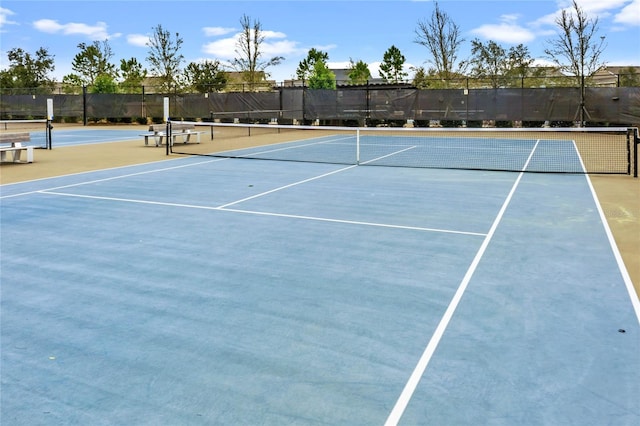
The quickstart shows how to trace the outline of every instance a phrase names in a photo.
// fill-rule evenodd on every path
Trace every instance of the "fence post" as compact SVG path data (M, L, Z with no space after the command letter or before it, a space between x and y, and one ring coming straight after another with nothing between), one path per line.
M83 125L87 127L88 122L87 113L87 86L83 84Z

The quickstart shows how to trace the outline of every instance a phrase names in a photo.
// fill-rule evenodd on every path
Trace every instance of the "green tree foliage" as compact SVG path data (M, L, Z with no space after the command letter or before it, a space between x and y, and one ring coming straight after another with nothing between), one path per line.
M491 40L486 44L475 38L472 42L471 58L469 62L471 69L470 73L472 77L488 80L493 88L515 86L521 85L522 78L528 76L533 60L530 56L527 48L522 44L512 47L507 50L502 46Z
M486 78L490 80L493 88L497 88L501 83L506 70L506 61L507 55L505 49L493 41L489 41L486 45L477 39L472 40L472 48L471 52L472 56L470 62L472 76L478 78Z
M534 60L531 56L527 47L522 44L510 48L508 52L508 56L507 60L508 64L507 69L507 76L523 78L534 74L538 74L538 71L533 71L532 68Z
M409 75L403 71L403 67L406 60L399 49L394 44L383 54L383 60L380 66L379 75L388 82L393 83L397 83L402 81Z
M205 93L223 90L227 82L227 74L222 70L222 66L218 60L213 61L206 61L198 63L194 62L189 63L185 70L185 78L187 83L190 88L199 93Z
M429 86L429 81L428 77L427 72L424 67L418 67L413 69L414 71L414 77L412 83L416 88L421 89L427 89Z
M83 88L84 84L80 77L75 74L69 74L64 76L62 81L63 85L63 89L64 93L69 94L77 94L82 93Z
M118 93L118 86L114 78L107 74L101 74L96 77L93 85L89 86L89 93Z
M465 62L459 62L457 57L460 46L464 40L461 36L460 30L458 26L447 13L442 11L437 2L434 2L435 8L431 16L430 20L418 22L418 28L415 30L416 36L415 42L427 48L431 56L430 62L434 65L435 72L438 77L446 80L451 78L456 74L464 72Z
M54 80L48 76L55 69L53 56L51 56L45 48L40 48L33 55L20 48L15 48L8 51L7 55L9 62L9 66L7 70L0 71L0 84L2 88L26 88L37 89L37 91L48 92L52 90L54 86Z
M97 77L104 74L109 76L113 79L117 78L117 73L115 67L110 61L113 56L112 50L107 39L102 42L96 41L91 44L81 43L78 46L80 53L76 54L72 62L72 69L75 73L76 78L69 76L68 81L74 80L79 81L82 85L87 86L94 85Z
M366 84L371 77L371 73L367 64L363 61L359 59L356 63L350 58L350 63L348 75L351 84Z
M142 93L142 85L147 75L147 70L143 68L143 66L137 59L132 57L128 60L122 59L120 63L120 73L122 80L119 85L123 91L127 93Z
M336 77L334 73L327 67L326 63L322 61L317 61L314 65L312 74L309 77L309 89L336 89Z
M181 66L184 58L180 51L183 41L178 32L172 37L171 33L163 28L161 24L153 28L153 33L147 45L149 49L148 55L146 59L150 66L151 74L160 79L160 90L169 91L178 89L180 85Z
M619 86L624 87L636 87L640 86L640 76L634 67L629 66L621 71L619 77Z
M433 89L456 88L467 88L468 80L464 75L455 73L450 75L449 79L443 78L439 72L432 68L416 67L418 68L413 68L415 74L412 83L416 88L423 89Z
M234 58L231 64L234 69L242 74L244 82L248 83L253 87L257 87L256 84L262 82L269 75L266 71L267 68L278 65L285 57L277 56L273 57L266 61L261 59L262 55L261 47L265 38L261 24L258 20L253 20L244 14L240 20L242 31L237 41L235 53L239 56Z
M301 80L308 80L310 76L314 71L314 67L317 62L322 62L326 64L329 58L328 53L318 50L314 48L311 48L308 53L307 57L302 61L300 62L296 71L297 78Z

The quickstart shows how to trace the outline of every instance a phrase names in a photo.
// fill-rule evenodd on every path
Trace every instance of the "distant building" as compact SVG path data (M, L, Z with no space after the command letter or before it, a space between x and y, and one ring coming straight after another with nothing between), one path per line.
M635 78L636 81L640 79L640 67L636 66L606 66L597 71L592 77L592 84L601 87L618 87L630 78Z

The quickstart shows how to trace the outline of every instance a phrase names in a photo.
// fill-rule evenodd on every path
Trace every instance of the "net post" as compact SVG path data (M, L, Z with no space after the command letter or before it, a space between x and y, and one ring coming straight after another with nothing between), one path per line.
M53 127L52 122L49 118L46 121L45 140L46 148L50 150L52 149L52 131Z
M171 121L168 119L166 122L165 138L166 148L166 155L169 156L171 151L171 147L170 146L172 141L171 128Z
M165 134L166 150L166 155L169 156L170 152L171 125L169 112L170 106L170 101L169 97L163 97L163 119L166 124Z
M356 165L360 165L360 128L357 128L356 131Z
M638 132L638 128L637 127L633 129L632 133L633 137L634 155L634 175L633 173L634 178L638 178L638 150L640 147L640 137Z
M52 150L52 136L51 129L53 128L52 121L54 117L53 98L47 98L46 102L47 106L47 114L45 126L46 126L45 133L45 139L46 149Z

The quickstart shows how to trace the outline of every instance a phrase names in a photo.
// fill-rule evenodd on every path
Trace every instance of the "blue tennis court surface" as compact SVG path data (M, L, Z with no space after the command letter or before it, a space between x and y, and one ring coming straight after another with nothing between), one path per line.
M52 144L54 148L59 147L103 143L141 139L140 134L145 132L139 130L123 129L111 129L71 128L59 127L54 124ZM34 131L30 132L31 140L28 145L42 147L47 146L45 130L41 131Z
M2 257L1 330L2 343L1 424L24 425L67 424L209 425L214 424L421 424L444 425L477 424L598 424L637 425L640 421L640 305L587 177L576 175L447 170L188 157L154 163L1 186Z

